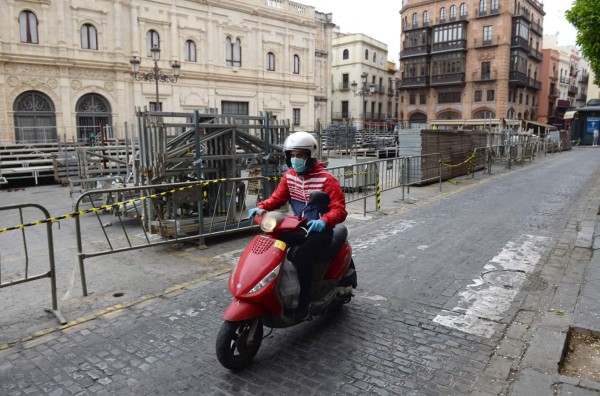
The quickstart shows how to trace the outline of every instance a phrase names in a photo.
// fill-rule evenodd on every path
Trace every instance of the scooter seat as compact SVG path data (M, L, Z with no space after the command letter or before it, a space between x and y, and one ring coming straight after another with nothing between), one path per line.
M344 224L337 224L333 230L333 236L332 241L328 249L326 257L328 261L329 260L333 259L333 258L341 248L347 240L348 235L348 231Z

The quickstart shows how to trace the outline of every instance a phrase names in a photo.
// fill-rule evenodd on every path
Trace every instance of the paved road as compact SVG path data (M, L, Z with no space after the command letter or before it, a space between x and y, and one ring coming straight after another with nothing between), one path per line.
M214 355L215 336L221 323L220 315L229 301L225 275L199 281L147 301L108 310L91 320L15 344L0 351L0 394L162 394L179 393L202 394L405 394L500 394L509 389L528 339L528 329L535 325L536 311L550 300L559 278L551 275L566 270L567 263L555 264L552 259L568 250L573 234L573 219L578 222L600 173L599 153L589 148L560 154L497 175L463 183L452 192L423 198L417 205L386 208L387 215L349 223L359 277L357 297L336 317L321 317L290 329L276 330L264 341L254 364L242 373L232 373L220 367Z

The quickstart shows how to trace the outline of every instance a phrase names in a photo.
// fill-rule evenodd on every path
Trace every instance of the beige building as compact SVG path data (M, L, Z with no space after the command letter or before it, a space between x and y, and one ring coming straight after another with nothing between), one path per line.
M393 118L394 78L394 65L387 61L388 50L387 45L363 34L345 34L335 32L332 44L332 111L331 120L336 123L354 125L358 130L362 130L365 124L373 125L385 123Z
M257 115L267 111L280 120L289 120L295 130L314 130L317 121L328 123L330 114L332 16L318 12L312 7L285 0L97 0L93 1L10 0L5 2L0 18L0 142L31 141L52 141L64 135L68 140L86 138L101 125L112 125L114 137L123 137L123 124L135 125L135 108L145 106L174 112L215 111L223 113ZM140 72L153 74L152 46L160 47L160 60L156 63L165 75L173 76L172 64L180 65L181 74L177 83L160 82L157 91L155 81L135 81L130 73L130 60L134 57L140 61Z
M399 120L414 123L423 123L433 119L498 118L536 120L538 112L538 95L541 87L540 72L544 11L542 2L535 0L404 0L401 15L402 23L400 65L401 91Z

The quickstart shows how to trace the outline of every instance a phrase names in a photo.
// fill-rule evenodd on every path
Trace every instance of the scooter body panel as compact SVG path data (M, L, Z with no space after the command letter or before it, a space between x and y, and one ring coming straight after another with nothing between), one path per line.
M323 278L324 280L334 279L338 281L344 276L349 266L350 262L352 258L352 251L351 247L347 241L337 253L334 257L325 274Z
M223 315L224 320L231 321L241 321L258 317L266 316L269 312L267 307L263 305L256 302L234 298L233 300L226 309Z

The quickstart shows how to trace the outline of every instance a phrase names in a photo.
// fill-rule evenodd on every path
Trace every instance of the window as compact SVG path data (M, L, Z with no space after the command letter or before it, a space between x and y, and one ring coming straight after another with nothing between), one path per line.
M275 56L272 52L268 52L267 55L267 70L271 71L275 71Z
M527 105L529 105L529 96L527 93L525 103Z
M300 74L300 58L298 55L294 55L293 60L293 73L296 74Z
M480 90L476 90L474 96L474 101L477 102L481 102L482 100L482 91Z
M522 104L523 102L523 94L521 93L519 93L519 104Z
M487 1L489 0L480 0L479 5L479 15L486 15L487 11Z
M342 118L346 119L349 118L349 101L343 101L341 102L342 110Z
M248 102L221 101L221 113L231 115L231 114L236 115L249 115L249 106Z
M93 25L89 24L83 24L80 30L81 38L81 48L85 49L98 50L97 41L97 33L96 29Z
M493 27L491 26L484 26L483 31L483 44L486 45L491 45L492 43L492 32Z
M184 50L184 59L185 61L196 62L196 46L195 42L191 40L187 40L185 43Z
M487 80L491 79L491 62L482 62L481 65L481 79L483 80Z
M241 67L241 41L239 38L234 41L230 37L226 37L226 65L228 66Z
M456 6L454 5L453 4L450 8L450 10L449 14L451 20L454 20L456 17Z
M345 60L349 59L349 50L347 49L346 48L343 52L343 60Z
M350 87L349 79L349 75L348 73L344 73L343 75L342 73L342 88L345 89L349 89Z
M369 58L369 52L367 48L365 51L365 60L368 60Z
M411 105L415 105L416 103L416 95L412 94L410 95L409 96L409 104Z
M297 108L294 108L293 111L293 125L297 125L296 126L300 125L300 123L301 109Z
M149 102L149 110L152 111L162 111L162 102L158 102L158 103L154 101L150 101L152 102Z
M373 62L376 62L377 60L377 55L375 51L373 54Z
M442 92L438 94L438 103L460 103L461 101L461 92Z
M451 24L439 26L434 28L433 35L433 44L446 43L455 43L460 40L464 40L466 36L466 32L464 24L460 23L454 23L456 24Z
M155 47L160 48L160 41L159 36L157 32L153 30L149 30L146 35L147 53L147 57L152 57L152 54L151 49Z
M37 17L33 12L27 10L22 12L19 17L20 41L26 43L38 44Z
M414 28L418 27L418 15L417 13L413 13L412 18L412 27Z
M440 11L440 20L443 21L446 19L446 8L444 7L442 7Z
M422 105L426 104L426 96L427 98L426 94L420 94L419 99L420 104L422 104Z
M499 8L499 1L497 0L492 0L491 3L491 12L497 12Z
M460 6L460 16L462 17L466 17L467 15L467 7L465 3L462 3Z
M494 101L495 99L495 91L493 90L487 90L487 101Z
M425 25L429 23L429 13L428 11L424 11L423 14L423 24Z

